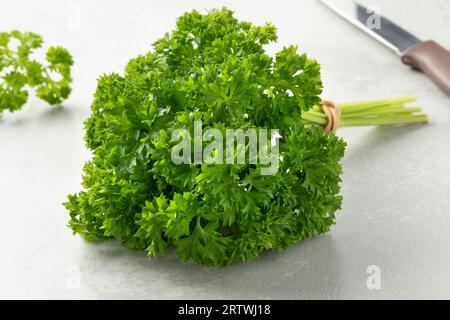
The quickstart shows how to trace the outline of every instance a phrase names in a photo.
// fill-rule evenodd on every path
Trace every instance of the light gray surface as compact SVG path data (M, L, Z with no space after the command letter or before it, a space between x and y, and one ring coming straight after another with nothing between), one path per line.
M288 298L450 298L450 100L426 78L402 65L397 56L333 14L316 0L288 1L95 1L5 0L0 3L0 30L22 29L38 32L44 36L47 46L58 44L65 46L73 53L75 61L73 94L63 107L52 108L34 99L19 113L5 114L0 121L0 298ZM382 129L364 128L343 130L339 132L349 141L344 166L343 186L344 206L331 233L303 243L281 254L267 254L252 262L224 268L207 268L180 263L172 252L165 258L148 260L144 254L127 250L114 241L94 245L86 244L67 229L68 214L62 206L67 194L80 190L81 169L90 154L84 149L82 123L88 116L97 77L104 72L121 72L129 59L148 50L151 43L173 27L176 17L193 8L203 9L225 6L235 9L237 17L260 24L269 20L278 26L279 43L269 48L272 53L288 44L297 44L322 64L325 89L324 96L340 102L402 95L416 93L432 122L428 126ZM384 12L423 39L433 38L450 49L450 2L445 0L373 1ZM381 271L381 290L369 290L366 285L369 265L379 266ZM80 287L76 288L78 269Z

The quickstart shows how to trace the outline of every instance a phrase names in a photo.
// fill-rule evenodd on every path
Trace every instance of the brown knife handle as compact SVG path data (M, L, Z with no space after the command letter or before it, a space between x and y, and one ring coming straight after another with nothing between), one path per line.
M446 94L450 96L450 51L433 41L425 41L410 48L402 55L402 60L405 64L409 65L418 70L423 72L441 88Z

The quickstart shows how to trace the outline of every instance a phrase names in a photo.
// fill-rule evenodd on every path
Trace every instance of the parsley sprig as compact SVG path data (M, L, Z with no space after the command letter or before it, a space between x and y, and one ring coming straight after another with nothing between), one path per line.
M70 84L72 80L71 75L71 67L73 64L73 60L69 52L64 47L53 47L49 48L46 54L46 59L47 63L45 65L31 58L34 50L39 48L43 45L43 40L41 36L30 32L22 32L15 30L9 33L4 32L0 33L0 113L5 110L13 112L22 108L29 98L29 89L35 89L36 95L40 98L52 105L59 104L69 97L71 91ZM14 41L17 42L16 48L11 48Z
M424 114L422 108L416 107L407 107L406 105L417 100L417 96L407 96L390 99L376 100L358 102L337 104L341 113L340 127L375 126L411 124L418 123L424 123L428 122L428 116ZM310 110L302 114L302 119L307 123L311 123L322 126L326 125L328 121L327 115L323 111L322 106L316 105Z
M278 39L274 25L256 26L250 23L238 21L227 8L202 14L196 11L185 14L178 19L176 29L155 42L153 51L131 60L122 75L114 73L100 77L92 108L92 116L85 122L87 147L93 152L93 159L85 164L83 180L84 190L69 197L66 207L70 213L69 228L89 241L117 238L127 247L146 251L150 255L163 255L169 247L174 247L181 260L210 265L223 265L254 258L267 250L280 251L314 235L329 231L335 220L335 212L340 209L342 198L339 194L342 169L340 162L344 154L345 142L334 135L324 135L320 127L303 125L300 115L319 103L322 89L319 64L305 54L299 54L296 46L286 47L273 57L266 54L263 46ZM193 130L194 120L202 120L203 128L232 129L264 128L281 130L280 151L282 159L277 175L261 176L261 165L216 165L174 164L171 159L171 133L178 129Z

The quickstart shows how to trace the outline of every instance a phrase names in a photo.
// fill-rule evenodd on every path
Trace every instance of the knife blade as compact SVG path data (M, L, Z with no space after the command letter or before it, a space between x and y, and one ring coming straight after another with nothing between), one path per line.
M404 63L424 73L442 89L446 94L450 96L450 52L433 40L423 41L387 18L380 15L373 10L353 0L319 0L330 9L363 31L379 41L399 55Z

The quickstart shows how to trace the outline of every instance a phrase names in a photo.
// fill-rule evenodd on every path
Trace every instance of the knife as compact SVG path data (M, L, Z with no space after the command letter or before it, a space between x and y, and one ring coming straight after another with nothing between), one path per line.
M448 95L450 96L450 52L433 40L423 41L419 39L410 33L386 18L381 16L357 2L352 0L319 0L333 11L382 43L391 49L400 56L403 63L410 66L415 69L424 73ZM376 27L372 18L378 18L379 23Z

